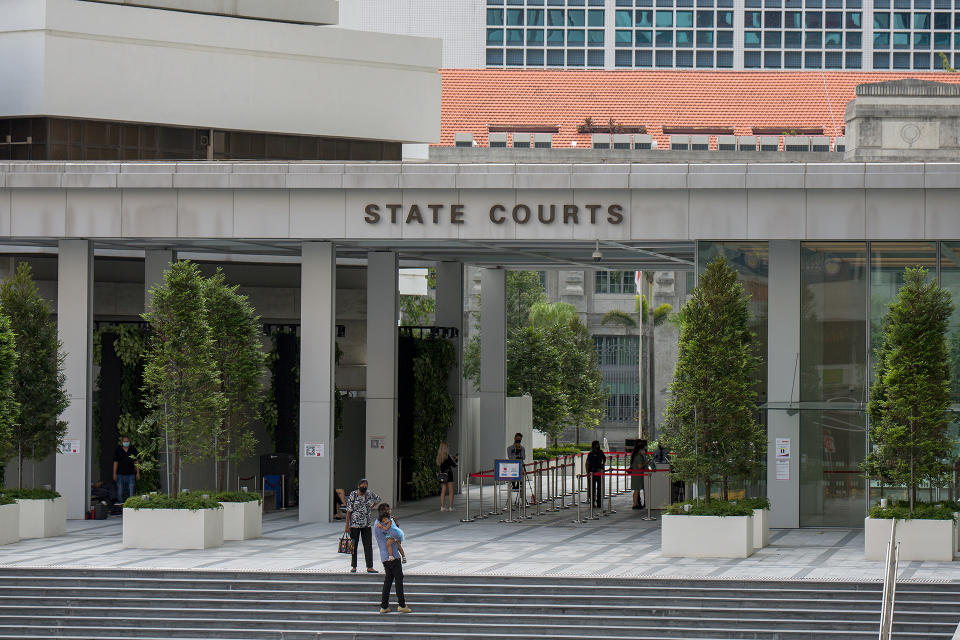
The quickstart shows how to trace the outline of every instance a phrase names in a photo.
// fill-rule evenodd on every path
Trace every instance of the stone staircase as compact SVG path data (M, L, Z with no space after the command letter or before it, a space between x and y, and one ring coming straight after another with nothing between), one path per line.
M381 575L241 572L36 569L0 568L0 638L290 640L322 638L358 640L403 639L611 639L719 639L834 640L877 637L882 585L838 582L621 579L430 576L407 575L407 601L414 613L398 615L394 596L390 615L377 613ZM910 583L898 585L894 638L952 638L960 617L960 584Z

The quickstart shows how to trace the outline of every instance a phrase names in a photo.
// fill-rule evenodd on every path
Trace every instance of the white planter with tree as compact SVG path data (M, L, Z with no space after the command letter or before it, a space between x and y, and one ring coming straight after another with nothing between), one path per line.
M203 498L194 494L184 494L175 498L162 495L130 498L124 504L122 543L125 548L152 549L204 549L221 546L224 540L224 511L220 504L211 498Z
M691 297L677 316L680 326L679 353L659 443L671 452L672 477L705 488L704 499L671 506L662 526L662 554L672 557L747 557L754 552L754 507L729 502L729 480L746 479L758 475L766 449L766 433L757 419L756 375L760 364L749 325L749 297L733 268L721 256L708 265ZM719 489L719 500L712 496L714 488ZM760 543L766 538L760 531Z
M216 498L223 508L223 530L224 540L244 540L258 538L262 535L262 505L259 495L253 493L235 492L217 494Z
M6 492L7 496L16 500L20 507L19 512L19 538L24 539L54 537L66 534L66 501L59 493L45 489L19 489Z
M0 494L0 545L4 545L16 542L20 540L19 532L20 524L19 512L20 506L13 500Z
M878 560L876 536L889 538L890 518L898 518L897 535L901 542L900 559L952 559L955 544L953 508L918 502L917 491L920 486L940 487L950 483L953 470L951 459L955 442L949 433L950 371L947 342L947 332L953 309L949 293L930 277L926 269L907 267L904 272L903 285L889 306L883 325L882 342L877 354L877 367L868 407L871 449L862 465L867 476L882 486L905 487L906 501L872 508L865 522L865 557Z

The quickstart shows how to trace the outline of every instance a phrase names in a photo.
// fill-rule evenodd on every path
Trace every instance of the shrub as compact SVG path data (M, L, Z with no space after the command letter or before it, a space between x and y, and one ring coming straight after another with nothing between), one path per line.
M59 493L52 490L40 488L23 488L19 489L8 489L3 491L3 494L14 500L18 499L41 500L53 500L61 496Z
M875 519L898 519L903 520L918 519L941 520L954 520L955 503L942 504L938 503L935 504L916 502L911 514L909 501L898 501L884 508L878 505L871 508L868 516Z
M770 502L768 498L764 497L760 497L758 498L749 498L738 500L736 504L742 505L751 509L757 509L770 510Z
M193 511L203 509L221 509L222 507L218 501L211 496L215 494L206 494L199 492L185 492L175 496L171 496L164 494L140 496L134 496L127 499L124 504L124 508L136 510L143 509L184 509ZM204 494L212 497L204 498Z
M693 501L674 503L669 506L666 511L668 515L720 516L720 517L733 516L750 516L753 512L753 507L745 505L745 501L732 502L714 499L709 502L693 502ZM688 504L692 505L690 511L685 511L684 506Z
M0 493L0 506L12 504L16 503L15 499L4 494Z
M213 495L212 498L218 502L234 502L239 503L257 501L259 504L261 501L261 495L253 492L237 492L225 491Z

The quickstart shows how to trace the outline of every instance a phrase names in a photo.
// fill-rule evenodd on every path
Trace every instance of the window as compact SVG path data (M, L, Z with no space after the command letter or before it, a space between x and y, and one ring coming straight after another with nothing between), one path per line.
M588 56L588 65L592 67L603 67L604 65L605 52L602 50L591 50L587 52Z
M565 33L563 30L555 29L551 29L547 31L547 40L548 44L553 45L558 45L563 46L565 39Z
M733 48L733 31L718 31L716 35L717 37L717 48Z
M798 11L793 12L786 12L785 15L784 26L789 29L802 29L802 14Z
M544 42L544 31L541 29L527 29L527 46L543 46Z
M490 66L503 64L503 51L500 49L486 49L486 65Z
M597 271L595 274L595 293L600 294L625 294L636 295L635 280L635 273L632 271Z
M656 32L656 47L672 47L673 43L673 31L669 30L662 30Z
M656 11L656 27L673 27L673 13L669 11Z
M506 49L506 64L510 66L522 66L524 63L524 53L523 49Z
M636 13L636 27L653 27L653 12L649 10L637 10Z
M817 49L821 48L821 44L822 40L821 32L813 31L814 32L808 31L805 35L805 47L809 49Z
M696 47L709 48L713 46L714 38L714 31L696 31Z
M627 10L617 10L615 13L615 25L618 27L629 27L633 26L631 12ZM637 12L638 14L641 12Z
M541 9L527 9L527 26L543 26L544 22L544 11Z
M522 9L507 9L507 25L512 26L520 26L524 24L524 13Z
M719 68L733 68L733 51L718 51L716 55L716 66Z
M629 47L632 43L632 32L628 30L615 30L615 47Z
M759 51L749 51L744 53L744 64L745 68L760 68L761 57Z
M784 53L784 67L791 69L798 69L802 67L802 56L800 52L796 51L789 51Z
M862 54L858 52L846 52L846 68L853 69L857 69L861 68L862 64Z
M564 57L564 49L547 49L547 66L564 66L565 62Z
M487 9L487 25L498 26L504 24L503 9Z
M886 49L890 47L890 36L889 32L878 32L874 34L874 49Z
M930 13L914 13L913 18L913 29L930 29Z
M780 48L781 44L781 32L777 31L766 31L764 34L764 44L765 48Z
M847 49L861 49L862 35L860 32L847 32L846 37L846 45Z
M696 66L699 68L713 68L713 51L698 51L696 54Z
M811 29L817 29L821 28L822 24L822 16L821 12L812 12L808 11L805 15L805 22L806 28Z
M843 14L840 12L826 12L825 17L825 28L830 29L843 29Z
M511 45L522 45L524 41L524 31L521 29L507 29L507 34L506 42Z
M889 53L874 53L874 69L889 69L890 65L889 57Z
M549 9L547 15L548 19L547 26L565 26L565 14L564 10L560 9Z
M778 11L766 11L764 17L764 26L769 29L770 28L781 28L781 13Z
M802 47L802 32L798 31L787 31L784 35L784 44L785 48L793 48L797 49Z
M693 67L693 59L694 59L692 51L686 50L688 51L678 51L676 54L676 66L686 68Z
M759 48L761 43L761 31L746 31L744 34L744 46L748 48Z
M714 24L714 11L698 11L696 17L697 23L697 27L702 28L712 28Z
M874 29L890 29L890 13L874 13Z
M651 30L638 30L636 33L636 45L639 47L650 47L653 43L652 38L653 38Z
M604 43L604 30L592 29L588 31L588 46L593 47L602 47Z
M583 50L571 50L567 52L567 66L585 66L585 56Z
M604 10L590 10L588 13L588 26L595 27L604 27Z
M842 48L842 32L826 32L824 36L824 43L826 49L835 48Z
M681 28L689 28L693 26L693 11L676 11L676 27Z
M653 52L650 50L637 50L635 53L635 63L637 67L653 67Z
M528 66L543 66L544 62L544 53L542 49L528 49L526 52L526 62Z
M567 25L579 27L585 26L585 14L584 10L574 9L567 10Z
M568 46L583 46L585 42L585 34L584 30L576 29L572 29L567 31L567 42Z
M760 11L746 11L744 25L748 29L758 29L762 27L762 16Z
M781 55L779 51L766 51L764 54L764 68L780 68L781 64Z
M677 30L675 36L676 46L685 48L693 46L693 32L688 30L682 31Z
M503 43L504 29L487 29L487 45L498 45Z
M822 65L821 62L821 52L809 52L805 52L805 68L812 69L820 69Z
M629 50L620 50L615 52L615 67L626 67L628 68L632 66L632 52Z
M721 28L733 28L733 12L727 11L717 11L717 26Z
M603 384L607 391L607 404L604 418L605 422L636 423L639 412L639 359L640 341L638 336L594 336L597 363L603 376Z

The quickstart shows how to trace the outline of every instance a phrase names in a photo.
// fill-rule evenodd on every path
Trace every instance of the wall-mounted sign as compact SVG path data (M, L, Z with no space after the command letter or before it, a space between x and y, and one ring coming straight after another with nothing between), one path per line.
M776 480L790 480L790 460L778 459L776 462L775 474Z
M372 436L370 439L370 449L385 449L386 438L383 436Z
M497 460L495 463L495 481L512 481L520 479L522 472L522 460Z
M776 438L775 442L776 452L776 459L790 459L791 455L791 442L790 438Z
M493 204L485 213L491 223L499 225L509 222L520 225L531 224L567 224L580 225L604 223L618 225L624 221L624 207L619 204L571 204L519 203L515 205ZM370 203L364 206L364 222L373 225L388 221L392 224L455 224L464 224L466 215L471 215L465 204L388 204L382 205Z
M304 457L310 458L313 457L325 457L325 443L304 443Z
M59 452L61 454L67 455L80 454L80 439L70 439L68 440L63 440Z

